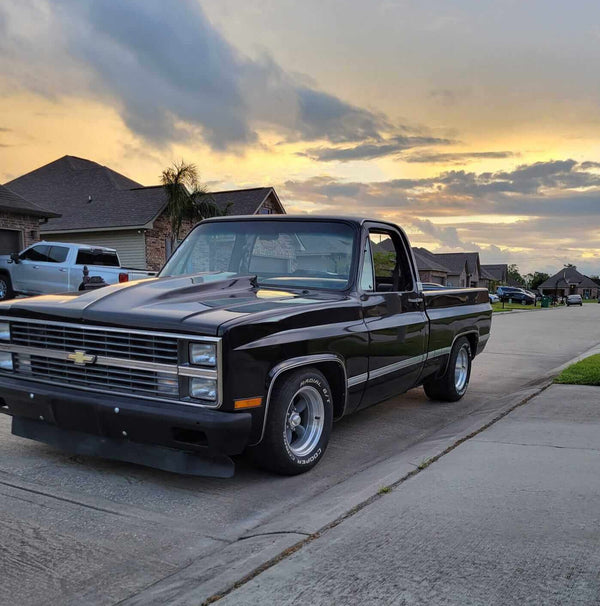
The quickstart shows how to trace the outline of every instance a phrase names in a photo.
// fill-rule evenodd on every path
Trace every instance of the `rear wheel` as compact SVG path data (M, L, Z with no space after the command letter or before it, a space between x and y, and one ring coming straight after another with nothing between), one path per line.
M452 349L446 370L441 377L430 379L425 382L423 386L426 394L430 399L452 402L460 400L466 392L469 384L471 369L471 349L470 344L467 338L462 337L457 339Z
M278 380L271 397L264 437L260 444L252 449L251 454L260 466L283 475L296 475L307 471L316 465L324 455L330 436L333 415L331 391L327 381L321 372L313 367L288 373Z
M5 300L12 299L14 296L14 292L12 288L12 283L9 275L5 274L0 274L0 301Z

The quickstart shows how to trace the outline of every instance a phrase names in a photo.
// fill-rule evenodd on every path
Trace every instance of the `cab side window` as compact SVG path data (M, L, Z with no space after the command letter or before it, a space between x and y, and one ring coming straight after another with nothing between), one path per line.
M20 259L27 260L37 262L48 262L49 245L37 245L23 252Z
M413 278L407 253L397 232L377 229L369 230L369 238L371 246L375 277L375 290L379 292L405 292L414 290Z
M67 247L55 246L51 246L48 255L48 261L55 263L61 263L65 262L68 254L69 249Z

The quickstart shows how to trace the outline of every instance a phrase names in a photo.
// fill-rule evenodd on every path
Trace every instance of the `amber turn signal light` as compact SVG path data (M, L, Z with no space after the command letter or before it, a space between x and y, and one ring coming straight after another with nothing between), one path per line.
M262 397L257 397L253 398L234 400L234 409L242 409L258 407L262 406Z

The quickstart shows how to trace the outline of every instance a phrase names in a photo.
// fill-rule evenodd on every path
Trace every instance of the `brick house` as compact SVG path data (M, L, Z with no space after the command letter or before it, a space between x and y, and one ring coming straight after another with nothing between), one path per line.
M109 168L92 161L72 156L65 156L13 180L6 184L11 190L36 204L52 210L52 217L40 229L41 238L50 240L107 246L117 249L125 266L159 270L169 254L169 223L165 213L167 198L162 186L144 186ZM272 186L210 193L215 203L223 209L229 204L229 215L242 215L268 213L285 214L284 208ZM185 236L192 226L188 223L182 226L181 237Z
M419 278L422 283L434 283L447 286L449 269L435 260L435 255L425 249L414 247L413 252L419 275Z
M0 254L4 255L19 251L40 239L40 226L50 218L59 218L58 214L45 209L30 201L20 196L6 187L0 185Z
M497 286L502 285L508 285L508 264L484 264L480 266L482 270L488 277L488 288L491 292L496 290Z
M598 298L599 286L590 278L580 273L575 266L569 266L561 270L544 282L538 287L538 291L542 294L551 296L564 297L571 294L579 294L585 299L594 299Z

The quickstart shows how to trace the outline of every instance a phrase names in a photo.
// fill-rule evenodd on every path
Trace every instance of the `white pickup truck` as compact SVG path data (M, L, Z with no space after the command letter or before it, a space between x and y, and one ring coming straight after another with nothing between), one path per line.
M35 295L57 293L81 290L84 282L84 267L87 267L88 277L109 284L147 278L155 275L155 272L122 268L116 249L78 244L42 241L28 247L21 252L8 255L0 255L0 300L10 299L18 294Z

